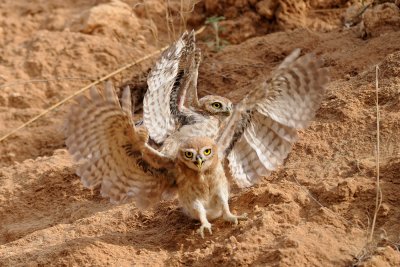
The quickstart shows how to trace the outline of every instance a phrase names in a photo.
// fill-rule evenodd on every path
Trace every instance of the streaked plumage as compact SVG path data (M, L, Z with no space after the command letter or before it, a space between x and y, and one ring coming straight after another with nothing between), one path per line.
M159 201L165 193L177 191L181 206L188 215L203 222L198 232L204 237L203 230L208 229L211 233L211 225L209 221L221 216L226 220L235 223L242 217L233 215L230 211L228 203L229 193L229 186L223 170L221 161L218 159L217 146L213 140L205 137L196 137L188 139L180 145L176 157L167 157L148 145L148 131L143 127L136 128L132 121L130 92L128 87L124 90L121 107L111 83L106 83L104 91L100 91L93 87L90 92L90 96L81 96L76 104L71 107L71 111L67 118L65 133L67 137L66 143L75 160L81 164L76 171L85 187L94 188L100 186L102 195L109 198L115 202L121 202L132 197L139 207L145 208ZM184 156L188 150L192 151L192 161Z
M144 125L136 128L132 121L131 104L129 89L124 90L120 105L111 84L107 84L103 93L92 87L89 97L81 96L72 108L67 120L66 129L67 145L74 158L81 163L77 171L84 185L91 188L101 186L101 193L116 202L133 198L139 207L147 207L156 203L165 196L177 193L182 207L188 215L201 221L202 225L199 231L202 236L205 228L211 232L210 220L221 217L236 224L239 217L230 213L228 202L228 183L221 164L227 159L229 163L229 169L237 184L242 187L251 186L283 163L297 138L297 130L306 128L313 118L323 98L327 75L320 62L312 53L299 58L300 50L296 50L286 58L265 82L254 84L254 90L247 94L234 108L229 100L215 96L208 96L197 100L197 73L199 62L199 52L194 46L194 35L186 33L164 53L148 77L149 90L144 99ZM194 158L185 157L184 153L189 151L195 156L204 153L205 149L211 149L212 153L204 159L206 163L201 168L197 168ZM156 148L148 145L149 136L162 146Z
M238 185L243 187L252 185L262 177L267 175L281 165L291 150L293 144L297 139L297 130L306 128L314 117L316 112L319 107L325 92L324 87L328 80L326 70L322 68L322 62L316 59L312 53L299 58L300 50L296 49L281 64L264 83L255 86L255 90L248 95L236 108L225 128L220 131L218 143L221 151L225 153L229 162L229 168Z
M224 220L237 224L239 219L245 219L247 215L236 216L231 213L228 202L229 196L229 184L224 172L221 160L218 157L218 147L212 139L205 137L193 137L184 142L180 147L177 158L177 166L179 173L176 180L178 189L179 200L185 212L191 217L200 220L201 224L199 231L200 235L204 237L203 231L207 228L211 235L211 225L209 221L222 216ZM196 158L202 158L203 163L198 168L198 161L194 160ZM188 158L184 153L188 151L193 154L192 158ZM211 151L209 155L204 155L207 150Z
M124 91L122 107L120 105L111 82L107 82L103 93L92 87L89 96L82 95L77 99L77 103L72 105L66 121L65 130L66 142L68 149L75 161L81 163L76 171L85 187L92 188L101 187L101 193L104 197L108 197L113 202L123 202L133 197L139 207L147 207L160 200L163 194L167 190L169 178L165 169L155 169L148 165L141 157L141 148L147 139L147 131L143 128L136 128L132 122L130 95L129 90Z
M185 126L192 125L199 123L203 125L212 125L210 129L204 132L205 135L215 139L217 132L210 132L215 128L219 128L221 122L229 116L232 110L232 104L229 99L219 96L209 95L199 99L197 95L197 84L198 70L201 58L200 54L200 50L196 48L194 32L190 33L185 33L161 55L150 72L147 80L148 84L148 89L145 95L143 105L143 117L144 125L148 128L150 136L157 144L162 145L166 139L177 132L182 127L186 128L185 132L189 132ZM196 129L200 126L196 126L192 128L196 137L198 135ZM217 102L220 106L219 108L213 107Z

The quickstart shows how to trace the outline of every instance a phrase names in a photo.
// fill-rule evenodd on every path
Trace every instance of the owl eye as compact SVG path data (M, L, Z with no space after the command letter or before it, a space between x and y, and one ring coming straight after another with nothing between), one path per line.
M222 107L222 103L218 102L214 102L211 104L213 108L217 109L221 109Z
M203 154L207 156L211 154L211 149L205 149L203 153Z
M186 158L190 158L189 159L193 157L193 153L189 151L186 151L184 154Z

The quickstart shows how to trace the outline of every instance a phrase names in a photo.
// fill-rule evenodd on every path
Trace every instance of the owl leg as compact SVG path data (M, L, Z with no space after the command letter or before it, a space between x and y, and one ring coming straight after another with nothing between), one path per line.
M238 220L247 220L247 213L245 213L241 215L235 215L231 213L228 201L229 197L228 192L228 190L221 190L220 194L219 195L221 201L223 212L223 219L236 225L238 224Z
M235 225L239 224L238 223L238 220L247 220L247 213L243 213L242 215L235 215L231 213L229 207L228 202L226 202L226 205L224 202L223 209L223 218L224 220L232 223Z
M200 201L196 200L194 203L193 207L198 214L198 217L201 223L201 224L200 228L196 231L202 236L200 237L204 238L204 229L207 229L211 236L212 234L211 225L208 220L207 217L206 211L203 205Z

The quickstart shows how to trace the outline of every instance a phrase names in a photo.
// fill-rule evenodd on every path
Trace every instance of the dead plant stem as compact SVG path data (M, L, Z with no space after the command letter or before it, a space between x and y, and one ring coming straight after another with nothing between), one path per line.
M379 72L379 66L376 66L376 81L375 85L376 107L376 127L377 131L376 158L376 188L375 209L374 214L370 231L369 242L372 242L373 238L373 236L376 224L377 215L381 205L382 201L382 193L380 185L380 130L380 122L379 99L379 90L378 92L379 86L378 76Z
M39 115L35 116L20 126L12 130L0 138L0 142L4 141L7 138L23 128L37 120L42 117L46 114L62 105L76 96L82 93L93 86L110 78L121 72L138 64L160 53L169 47L167 46L162 48L139 59L116 70L91 83L84 87L80 89L71 95L60 101L49 108L40 113ZM205 30L205 25L195 32L198 34Z

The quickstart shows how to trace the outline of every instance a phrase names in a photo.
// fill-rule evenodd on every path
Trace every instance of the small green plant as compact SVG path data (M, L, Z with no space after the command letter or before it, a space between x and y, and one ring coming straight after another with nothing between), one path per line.
M212 27L214 31L215 40L206 43L210 46L208 47L215 47L213 48L217 51L220 51L225 46L230 43L228 41L221 39L219 35L222 30L223 32L223 28L221 26L220 28L219 22L225 19L225 17L221 16L212 16L214 17L207 18L205 24L210 24Z

